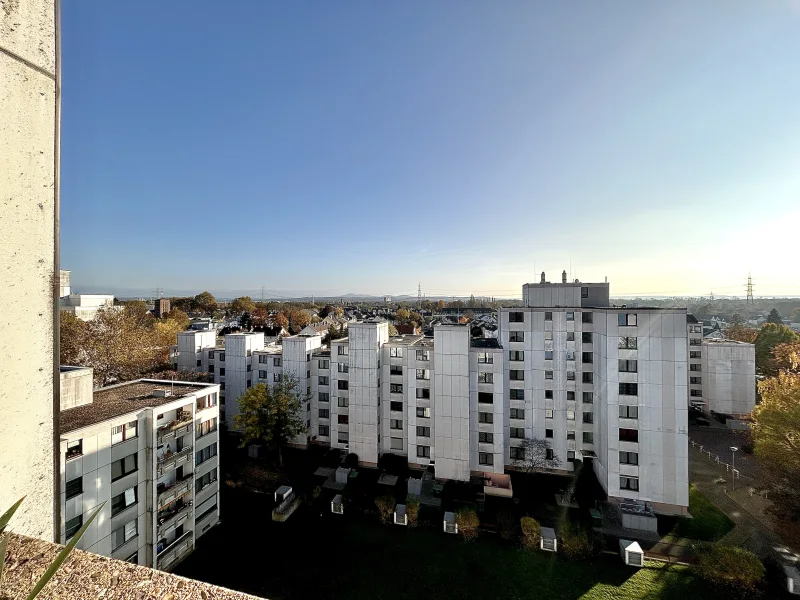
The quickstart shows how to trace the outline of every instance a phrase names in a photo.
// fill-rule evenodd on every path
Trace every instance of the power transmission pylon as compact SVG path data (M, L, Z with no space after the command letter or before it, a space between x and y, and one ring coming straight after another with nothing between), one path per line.
M421 283L419 283L418 286L418 311L421 307L422 297L421 287Z
M748 279L746 288L747 296L746 305L754 305L753 288L752 278L750 274L748 274Z

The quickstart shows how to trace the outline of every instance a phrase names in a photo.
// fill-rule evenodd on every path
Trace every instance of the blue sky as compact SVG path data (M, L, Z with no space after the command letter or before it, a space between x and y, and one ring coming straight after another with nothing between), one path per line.
M585 281L610 279L613 295L741 294L749 270L760 294L800 294L797 236L786 229L800 221L800 0L719 0L522 2L424 1L395 2L141 1L73 0L63 3L62 212L62 267L73 271L74 290L149 294L158 284L169 294L210 290L222 295L265 287L268 294L414 293L419 282L425 294L519 296L521 284L546 271L552 281L565 269Z

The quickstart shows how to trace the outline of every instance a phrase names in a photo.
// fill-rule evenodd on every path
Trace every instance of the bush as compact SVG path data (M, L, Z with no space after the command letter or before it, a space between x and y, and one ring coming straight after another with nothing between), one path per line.
M322 492L322 488L319 486L315 486L312 491L312 500L314 501L318 500Z
M395 503L394 496L388 495L380 496L375 498L375 504L378 510L379 515L384 522L389 523L392 521Z
M505 510L499 513L497 519L501 538L507 541L515 541L517 534L517 522L513 512Z
M568 523L559 531L558 551L568 558L578 560L588 558L592 553L592 543L586 530L578 524L572 523Z
M476 538L478 534L478 528L480 524L479 518L475 510L471 508L462 508L457 511L455 515L459 533L463 536L465 541L470 541Z
M345 457L342 463L344 467L349 468L357 468L359 460L358 459L358 455L354 453L348 453Z
M740 547L710 544L700 551L695 569L696 574L715 586L721 586L734 590L753 590L764 576L765 572L764 566L757 556L748 550Z
M526 516L521 518L520 523L522 531L522 543L524 547L532 549L538 547L541 539L541 527L538 521L531 517Z
M418 498L414 496L409 496L406 500L406 513L408 522L408 526L413 527L417 525L420 507L420 503Z

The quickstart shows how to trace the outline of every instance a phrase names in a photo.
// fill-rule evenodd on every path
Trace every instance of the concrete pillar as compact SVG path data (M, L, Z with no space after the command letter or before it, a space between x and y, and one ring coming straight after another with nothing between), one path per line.
M24 495L26 499L10 525L13 531L51 541L60 527L56 498L57 448L55 432L58 409L58 318L56 298L59 292L58 237L58 201L59 75L56 0L4 0L0 6L0 283L0 382L0 505L0 513Z

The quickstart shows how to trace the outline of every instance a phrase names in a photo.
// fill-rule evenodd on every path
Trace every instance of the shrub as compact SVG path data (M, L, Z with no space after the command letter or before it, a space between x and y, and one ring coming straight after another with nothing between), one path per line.
M354 453L350 453L345 456L345 458L342 463L344 467L351 468L358 468L358 455Z
M558 548L561 553L568 558L580 560L589 557L592 553L592 543L586 530L578 524L572 523L568 523L559 531L559 541Z
M537 548L541 539L541 527L538 521L531 517L526 516L521 518L520 523L522 531L522 543L525 548Z
M375 498L375 504L378 510L379 515L384 522L388 523L392 521L395 503L394 496L388 495L380 496Z
M419 499L414 496L409 496L406 500L406 513L409 527L413 527L417 525L419 513L420 505Z
M315 501L319 498L322 492L322 488L319 486L315 486L312 491L312 500Z
M459 533L463 536L465 541L470 541L476 538L478 534L478 528L480 524L479 518L475 510L471 508L462 508L457 511L455 515Z
M517 534L517 522L513 512L505 510L499 513L497 519L501 538L507 541L514 541Z
M711 544L700 550L695 571L699 576L714 585L734 589L740 589L753 590L765 574L764 566L757 556L748 550L740 547Z

